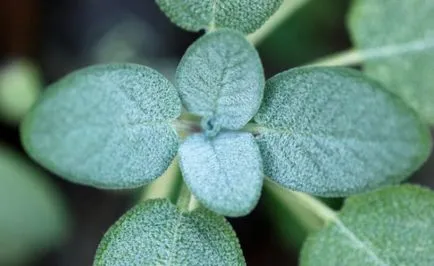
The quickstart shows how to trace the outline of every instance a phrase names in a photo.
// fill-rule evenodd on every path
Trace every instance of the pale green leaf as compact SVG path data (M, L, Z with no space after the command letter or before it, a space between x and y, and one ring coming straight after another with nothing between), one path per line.
M190 213L181 213L176 206L165 200L151 200L138 205L128 212L110 228L99 245L94 262L95 266L102 265L107 266L128 265L132 266L153 265L184 265L189 266L210 265L246 265L236 235L227 221L222 217L202 208L196 210Z
M174 0L155 0L161 9L169 18L174 23L185 30L194 31L198 31L203 29L226 28L234 29L244 33L251 33L258 29L280 6L283 0L241 0L233 1L211 0L190 0L186 1Z
M31 62L23 60L16 60L0 69L0 119L10 124L18 124L37 99L42 87L40 74L38 70Z
M257 141L261 150L264 166L264 173L276 182L288 188L323 196L345 196L370 190L381 186L400 182L421 166L430 153L431 139L428 128L420 122L416 114L396 97L383 89L379 84L366 78L358 71L342 68L296 68L277 75L267 82L263 103L255 119L259 125Z
M255 114L259 108L262 99L264 86L264 75L260 59L254 47L240 34L229 30L221 30L203 36L187 50L177 69L176 80L179 92L184 105L190 112L204 117L205 121L210 121L210 128L219 127L230 129L238 129L244 126Z
M414 0L410 1L390 0L356 0L353 4L349 18L349 26L352 36L357 48L361 49L361 55L366 59L364 69L368 75L382 82L387 88L401 97L417 111L427 122L434 123L434 77L433 73L434 65L434 1L428 0Z
M49 182L48 177L27 162L25 158L6 148L0 144L0 261L0 265L12 265L21 264L32 260L36 256L41 255L62 242L68 232L68 219L63 199L54 186Z
M48 88L38 103L27 116L22 126L22 139L27 152L37 161L52 171L74 182L101 188L127 188L140 186L160 176L167 168L176 154L178 146L178 138L175 131L169 123L180 114L181 104L175 88L162 75L147 67L129 64L103 65L90 67L73 73Z
M221 133L214 138L208 138L202 134L196 134L189 137L180 147L180 163L185 182L191 191L202 204L209 209L222 215L229 216L240 216L248 214L256 205L260 196L263 182L262 161L259 149L253 137L250 133L245 133L228 132Z
M348 265L359 266L371 265L376 266L399 265L425 266L434 265L434 193L427 189L415 186L406 185L387 188L377 191L349 198L335 221L331 222L327 227L311 236L304 245L301 257L301 265L308 266Z

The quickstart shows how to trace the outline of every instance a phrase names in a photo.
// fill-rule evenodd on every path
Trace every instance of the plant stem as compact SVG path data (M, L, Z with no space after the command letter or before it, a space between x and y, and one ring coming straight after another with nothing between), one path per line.
M362 52L359 50L354 49L350 49L350 50L339 52L319 59L307 65L308 66L350 66L359 64L363 62L365 58L363 56Z
M196 200L189 190L185 183L183 182L180 188L177 201L176 204L181 211L184 212L190 212L194 210L200 206L199 202Z
M157 199L164 199L166 198L170 200L174 203L176 203L179 191L179 188L182 184L182 180L181 175L178 164L178 160L175 159L164 174L153 182L147 185L144 189L142 196L142 200Z
M247 38L253 45L258 45L269 35L285 21L289 17L303 5L311 0L284 0L284 1L280 8L270 18L261 28L254 33L248 36Z
M296 210L295 206L290 206L296 204L298 208L297 209L298 215L302 215L304 217L303 224L307 227L308 231L315 231L319 229L326 224L337 220L337 215L335 211L319 200L314 197L304 193L285 189L270 180L266 179L266 181L264 185L267 190L275 196L278 200L282 202L288 206L288 211L292 212ZM319 218L320 220L320 224L314 221L314 217ZM303 209L303 212L299 211Z

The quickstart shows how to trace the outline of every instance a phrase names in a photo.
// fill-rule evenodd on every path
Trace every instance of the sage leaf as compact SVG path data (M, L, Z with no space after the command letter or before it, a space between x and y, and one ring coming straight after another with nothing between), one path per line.
M56 246L60 245L67 235L69 231L68 214L65 205L64 198L56 191L56 187L50 182L49 177L28 162L25 158L6 147L0 144L0 261L0 265L27 265L38 256L42 255Z
M222 1L220 0L191 0L187 1L171 0L156 0L157 4L173 23L186 30L193 31L198 31L203 29L228 28L237 30L244 33L252 33L264 24L267 19L279 8L283 0L269 0L265 1L261 0Z
M219 214L227 216L240 216L248 214L256 205L259 199L263 183L262 162L258 146L255 142L254 137L249 133L224 132L218 135L214 138L208 138L202 134L196 134L187 138L180 148L180 164L185 182L194 196L207 208Z
M417 115L398 98L382 88L380 84L369 79L356 70L337 68L306 67L293 69L276 75L267 82L263 103L255 119L259 126L257 140L262 154L265 175L287 188L327 197L339 197L368 191L381 186L400 182L421 166L428 156L431 148L431 139L429 130L419 119Z
M406 265L425 266L434 264L434 241L434 232L433 228L434 220L434 193L427 189L412 185L391 187L361 195L352 197L347 200L337 219L329 224L325 228L309 237L305 243L301 255L301 265L305 266L314 265L352 265L356 266L367 265L383 266L390 265Z
M130 188L144 185L161 175L167 168L176 154L178 146L178 138L175 131L169 123L180 114L181 105L176 89L161 75L154 70L143 66L131 64L121 64L117 65L102 65L86 68L73 73L48 88L36 105L26 117L22 126L22 140L27 152L38 162L52 171L74 182L101 188Z
M230 129L238 129L244 126L255 114L259 108L262 99L265 81L263 70L259 56L253 46L240 34L229 30L222 30L207 34L194 43L186 52L178 67L176 75L176 82L182 102L188 111L201 116L210 124L210 128L219 127Z
M356 0L352 6L348 23L352 38L357 48L361 49L361 55L365 58L364 69L368 75L381 82L391 91L398 95L411 106L429 123L434 124L434 86L434 77L432 73L434 68L434 33L433 29L434 21L434 2L423 0L406 1L386 0L381 1L373 0Z
M245 265L245 263L237 237L228 222L222 217L202 208L189 213L183 213L167 200L150 200L137 205L118 220L106 233L98 248L94 262L95 266L102 265L106 266L127 265L228 265Z

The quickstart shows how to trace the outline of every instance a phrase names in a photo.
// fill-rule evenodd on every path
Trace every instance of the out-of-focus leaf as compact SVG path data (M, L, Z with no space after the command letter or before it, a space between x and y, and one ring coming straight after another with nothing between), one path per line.
M44 174L37 169L28 164L25 159L14 152L0 145L0 265L11 265L20 264L33 259L33 257L51 248L64 239L68 230L68 224L67 215L63 199Z
M17 125L36 100L41 90L42 86L38 70L36 68L32 63L24 60L17 60L5 66L4 68L0 69L0 119L8 123Z
M401 1L397 0L355 0L353 4L349 18L349 27L356 47L360 49L362 56L366 58L364 69L368 75L382 82L388 89L401 97L417 111L424 119L432 124L434 123L434 77L433 73L434 67L434 1L426 0Z

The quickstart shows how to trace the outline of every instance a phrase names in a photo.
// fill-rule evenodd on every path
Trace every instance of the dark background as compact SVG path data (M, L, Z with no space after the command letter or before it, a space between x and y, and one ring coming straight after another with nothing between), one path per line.
M17 58L27 58L37 65L41 72L44 84L49 84L71 71L91 64L115 61L131 61L149 65L163 72L170 78L179 59L185 50L200 34L186 32L173 25L159 10L153 0L1 0L0 5L0 67ZM345 16L350 1L344 0L312 0L281 26L258 47L268 78L276 73L334 52L348 49L351 45L345 26ZM51 174L52 180L65 197L71 216L73 226L71 235L62 245L30 263L29 265L60 266L91 265L97 244L108 227L132 205L137 197L137 191L122 193L98 190L69 183ZM230 220L239 237L248 265L297 265L298 249L304 236L291 221L277 204L265 195L254 212L245 217ZM18 127L0 123L0 141L24 154L19 141ZM425 184L432 184L431 175L432 158L411 181ZM275 219L281 219L286 225L276 224ZM334 206L339 207L339 200L334 202Z

